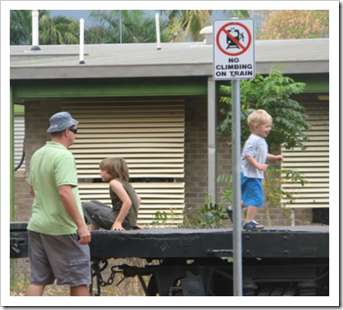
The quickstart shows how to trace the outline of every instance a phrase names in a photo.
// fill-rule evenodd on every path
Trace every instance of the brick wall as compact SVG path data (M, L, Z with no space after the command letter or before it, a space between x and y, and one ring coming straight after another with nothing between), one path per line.
M205 196L208 192L207 176L208 172L207 162L208 158L207 139L207 97L194 97L186 99L186 119L185 154L185 182L186 192L185 196L186 204L186 213L189 218L193 217L198 209L205 203ZM255 218L256 220L267 225L267 215L271 220L271 225L276 226L287 226L291 225L291 210L285 210L272 206L268 206L259 210ZM217 139L217 174L231 174L231 147L226 144L231 138L227 135ZM295 209L294 213L296 225L306 225L312 222L312 209ZM302 94L293 98L301 103L318 103L317 94ZM225 184L217 183L217 204L225 205L221 200L221 195L225 188ZM220 114L220 110L224 105L218 102L218 109L217 113L218 119L218 126L224 116ZM224 221L223 226L229 226L232 224L228 221ZM244 212L241 217L244 218Z
M31 215L32 198L29 193L29 186L27 182L26 181L26 174L25 170L17 170L14 175L15 185L15 221L19 222L23 222L28 221Z
M201 206L206 203L205 197L208 193L208 142L207 130L208 126L207 115L207 97L194 97L186 99L186 114L185 157L185 162L186 212L191 219ZM217 143L217 174L231 174L231 149L226 145L227 137L219 137ZM221 195L226 185L222 183L217 183L217 202L221 204Z
M61 111L60 102L56 101L47 101L45 102L26 103L25 110L25 157L26 165L25 170L18 170L15 174L15 221L24 222L29 220L31 216L33 198L30 195L28 181L29 176L30 160L34 152L52 138L46 131L49 124L49 118L55 113Z
M196 211L205 203L205 196L208 192L207 180L208 170L207 166L208 162L207 135L207 96L201 97L186 97L186 123L185 146L185 179L186 189L185 194L186 210L186 215L190 218L195 215ZM27 221L31 215L31 210L32 200L29 194L29 187L27 183L27 179L29 175L30 159L33 153L50 139L50 135L46 133L49 124L48 119L55 113L61 111L61 103L58 101L47 101L27 104L25 109L26 151L26 173L20 173L16 174L15 183L15 201L16 207L15 216L17 221ZM231 174L231 150L227 143L229 136L218 138L217 145L217 174ZM290 225L289 216L281 210L271 206L269 209L263 207L256 216L256 220L266 224L266 215L268 210L273 225ZM310 223L312 220L312 209L296 209L295 216L297 225ZM296 100L300 101L313 102L318 100L316 95L310 95L305 95L297 96ZM220 182L217 186L217 191L218 203L222 205L221 195L226 185ZM218 104L218 123L224 118L219 112L222 106ZM228 221L224 221L224 227L232 224Z

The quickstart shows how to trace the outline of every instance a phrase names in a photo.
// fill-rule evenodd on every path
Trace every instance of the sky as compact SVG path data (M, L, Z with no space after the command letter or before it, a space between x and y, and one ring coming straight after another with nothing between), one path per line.
M50 13L52 17L54 17L60 15L73 18L79 20L82 18L84 19L85 23L85 27L92 26L93 24L93 23L88 17L90 10L50 10Z
M88 27L94 25L94 22L88 17L89 15L90 10L50 10L50 13L52 17L54 17L60 15L73 18L79 20L83 18L85 23L85 27ZM214 12L213 13L213 17L216 18L220 18L223 16L218 10ZM157 11L155 10L147 10L148 14L154 15Z

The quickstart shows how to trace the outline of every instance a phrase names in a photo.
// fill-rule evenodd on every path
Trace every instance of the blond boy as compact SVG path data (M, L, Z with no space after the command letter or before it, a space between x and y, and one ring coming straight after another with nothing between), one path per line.
M272 123L272 117L264 110L259 109L253 112L249 115L247 120L251 134L245 143L241 157L241 188L242 208L247 206L247 212L244 224L243 225L243 229L263 229L264 226L255 221L254 218L258 209L264 206L264 199L262 182L264 178L264 173L268 167L267 160L274 160L283 161L282 155L273 155L268 153L268 147L265 139L268 135L271 129ZM228 214L231 220L233 219L232 214L233 211L232 206L226 208Z

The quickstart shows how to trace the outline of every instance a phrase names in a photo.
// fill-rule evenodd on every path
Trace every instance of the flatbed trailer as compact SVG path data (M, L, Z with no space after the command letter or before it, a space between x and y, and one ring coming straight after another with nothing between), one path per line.
M92 232L90 247L92 266L92 276L93 282L90 286L90 294L99 296L101 292L100 287L113 284L113 279L116 273L120 273L125 277L138 277L146 296L170 296L174 295L195 296L233 296L233 260L232 229L149 228L140 230L124 231L109 231L101 230ZM329 296L329 226L287 226L285 227L269 227L259 231L246 230L242 231L243 283L243 296ZM27 223L11 223L11 258L27 257ZM124 265L108 266L108 260L114 258L142 258L148 263L142 267ZM102 274L109 266L112 273L108 280L104 280ZM145 275L149 277L147 285L144 279Z

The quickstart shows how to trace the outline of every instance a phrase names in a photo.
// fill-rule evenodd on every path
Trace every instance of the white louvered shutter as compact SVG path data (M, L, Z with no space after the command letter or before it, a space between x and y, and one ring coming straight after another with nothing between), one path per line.
M15 161L14 159L15 165L14 169L15 168L20 164L22 158L23 152L25 133L25 120L24 115L15 115L14 118L14 139L15 157ZM25 170L25 158L24 160L20 167L19 166L19 170Z
M328 102L320 102L313 104L313 103L305 105L306 109L306 114L310 117L306 120L313 126L308 133L309 141L304 143L307 147L306 151L302 152L299 148L295 148L293 151L282 149L284 160L281 168L299 171L307 183L303 186L299 183L288 182L282 185L282 189L291 193L293 197L292 201L283 198L282 202L288 208L318 208L329 207L329 106Z
M184 102L180 102L156 103L137 102L86 104L65 104L63 110L68 111L78 122L78 137L70 148L75 158L78 172L80 197L82 201L98 200L110 205L110 199L108 189L108 183L98 183L93 181L100 178L99 162L107 157L122 157L128 163L130 178L141 179L150 179L152 182L130 182L142 199L138 217L138 224L150 224L154 221L155 213L165 211L168 215L168 224L182 224L184 204L184 182L177 182L184 177L184 147L185 125ZM154 182L155 179L163 180L163 182Z

